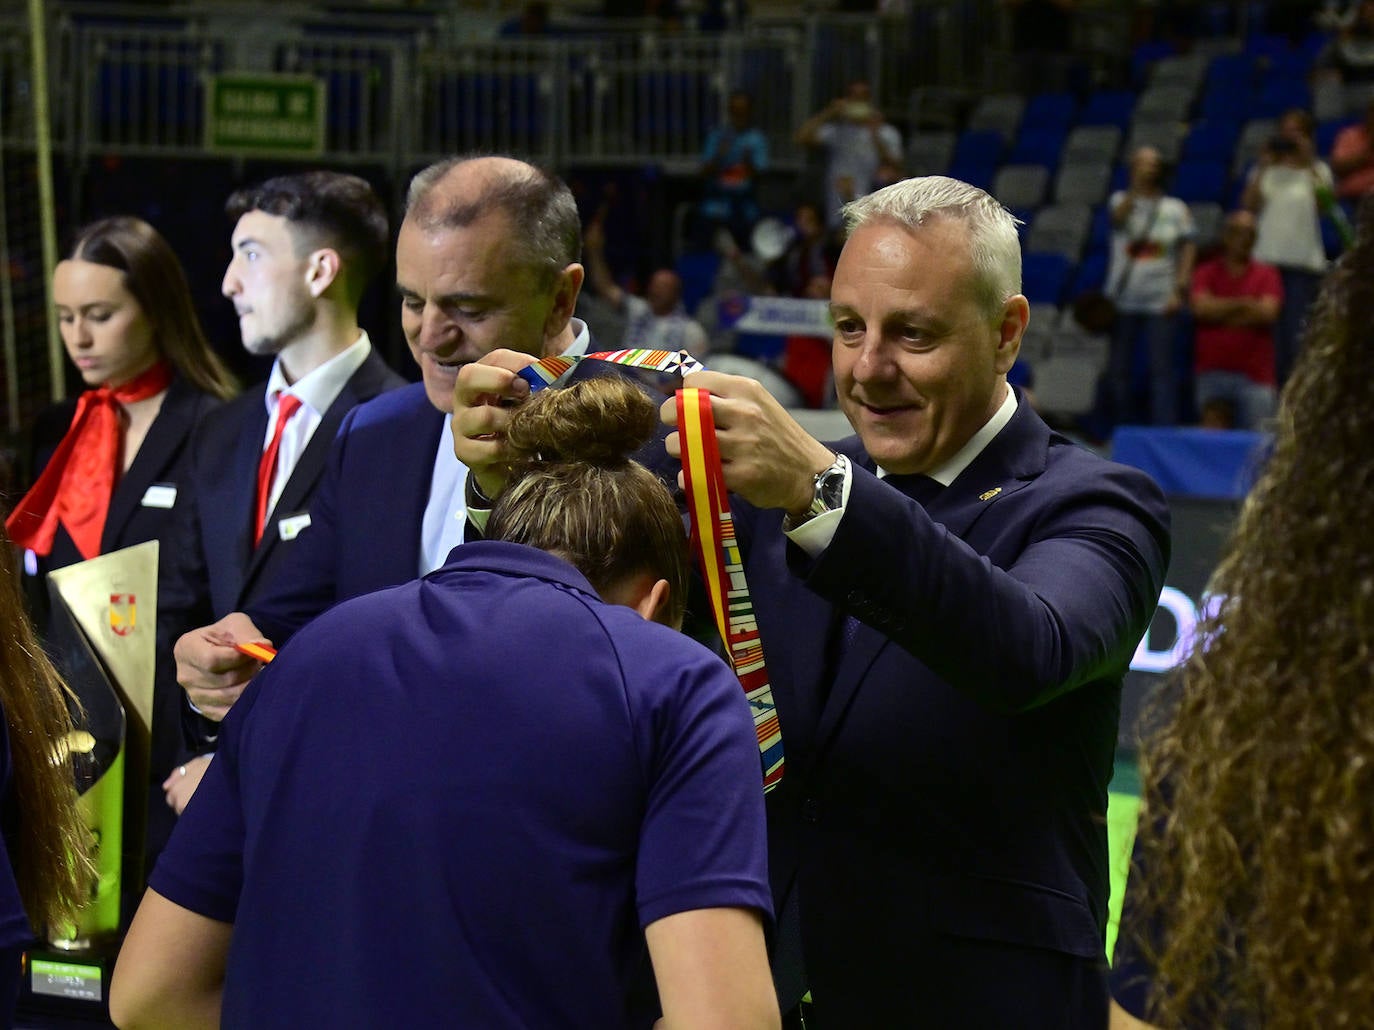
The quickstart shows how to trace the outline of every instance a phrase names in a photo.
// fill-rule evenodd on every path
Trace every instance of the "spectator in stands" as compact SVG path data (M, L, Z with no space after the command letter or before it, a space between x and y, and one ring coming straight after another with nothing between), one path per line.
M1167 723L1145 747L1142 775L1145 801L1113 970L1113 1029L1141 1028L1141 1019L1166 1027L1264 1027L1268 1030L1368 1026L1374 1006L1374 883L1369 864L1374 845L1374 694L1369 656L1374 644L1370 603L1374 564L1366 526L1374 497L1368 442L1374 434L1374 347L1374 201L1362 206L1357 242L1327 279L1280 409L1272 455L1243 508L1229 549L1210 586L1216 601L1178 678Z
M1221 253L1200 265L1193 276L1191 300L1196 326L1194 355L1196 401L1200 412L1217 411L1217 400L1230 403L1235 428L1256 430L1272 415L1276 401L1273 328L1279 314L1283 295L1279 272L1272 266L1252 259L1256 233L1255 217L1249 211L1232 212L1223 224Z
M1374 98L1366 107L1365 120L1361 123L1345 127L1336 135L1330 156L1330 166L1336 178L1336 191L1339 198L1354 200L1374 190Z
M699 357L707 352L707 335L701 325L687 315L682 306L682 282L677 273L667 268L657 269L649 278L644 297L639 297L621 287L611 273L605 258L605 229L599 218L595 218L586 227L583 240L588 284L592 290L625 317L625 328L621 346L675 351L684 349Z
M1306 313L1315 298L1327 263L1320 225L1321 212L1334 202L1334 180L1330 167L1315 155L1313 116L1302 109L1290 109L1280 118L1277 132L1263 149L1248 177L1241 204L1258 215L1255 258L1278 267L1283 281L1284 302L1275 338L1277 382L1282 386L1295 360Z
M1337 35L1319 56L1316 63L1316 69L1336 75L1343 83L1374 83L1374 0L1360 0L1345 16L1343 25Z
M728 122L713 129L706 141L699 173L703 181L703 196L697 210L697 245L704 249L719 226L728 229L738 246L749 247L750 233L760 214L757 196L757 176L768 166L768 146L764 133L753 124L750 96L742 91L734 91L728 99Z
M1186 301L1195 258L1194 227L1188 205L1163 191L1164 164L1158 150L1142 146L1131 156L1129 187L1112 195L1109 204L1113 228L1106 292L1117 308L1109 366L1116 424L1137 420L1136 398L1143 384L1150 397L1150 421L1156 425L1172 425L1177 421L1178 373L1175 349L1178 315ZM1149 382L1138 384L1134 375L1136 351L1143 346L1148 352Z
M881 165L900 169L902 162L902 144L899 132L888 123L872 102L870 84L864 80L856 80L850 83L843 95L835 99L805 121L796 133L796 141L803 146L823 148L828 154L826 177L826 225L832 229L840 226L842 205L871 192L876 186Z
M768 265L768 278L773 288L780 296L807 296L814 280L818 277L826 278L828 300L828 281L833 273L839 249L835 234L827 229L821 207L812 201L803 201L796 206L793 216L793 236L783 253Z

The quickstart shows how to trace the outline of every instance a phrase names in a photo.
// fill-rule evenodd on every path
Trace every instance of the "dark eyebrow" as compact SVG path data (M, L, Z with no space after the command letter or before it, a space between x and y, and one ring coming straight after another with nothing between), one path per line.
M434 298L434 302L441 306L451 306L466 303L490 303L490 298L484 294L458 292ZM416 291L400 283L395 283L396 293L403 299L425 299Z

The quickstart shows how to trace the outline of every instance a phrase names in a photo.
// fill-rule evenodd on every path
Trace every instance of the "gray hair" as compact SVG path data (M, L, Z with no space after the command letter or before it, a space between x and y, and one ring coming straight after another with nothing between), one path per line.
M446 159L424 168L412 178L405 201L405 216L428 230L465 227L493 210L501 210L511 222L511 236L527 263L538 271L542 283L550 284L556 274L579 259L581 251L581 225L575 201L566 183L548 171L508 158L477 189L458 192L443 187L466 165L490 155L471 155Z
M879 220L893 221L912 230L919 229L930 216L961 221L967 228L979 302L989 315L996 314L1008 298L1020 292L1022 267L1020 242L1017 231L1018 220L999 202L985 191L962 181L944 176L929 176L905 179L850 202L843 209L846 234L852 234L857 228Z

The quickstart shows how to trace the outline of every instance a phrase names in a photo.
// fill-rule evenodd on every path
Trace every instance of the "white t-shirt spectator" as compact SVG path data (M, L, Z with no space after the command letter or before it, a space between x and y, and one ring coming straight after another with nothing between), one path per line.
M1121 311L1136 314L1164 313L1178 280L1179 247L1196 235L1189 206L1177 198L1165 196L1152 201L1136 201L1124 225L1113 232L1109 267L1106 280L1107 290ZM1124 191L1119 191L1110 198L1109 205L1114 209L1124 197Z
M702 326L680 310L664 316L654 315L646 299L626 293L624 300L625 330L621 345L624 349L639 348L673 351L686 350L698 358L709 350L708 338Z
M1258 187L1263 203L1257 217L1257 233L1254 255L1255 259L1282 267L1321 273L1326 269L1327 263L1321 232L1317 194L1318 184L1328 190L1334 190L1334 174L1325 162L1317 161L1311 168L1302 168L1276 164L1256 171Z

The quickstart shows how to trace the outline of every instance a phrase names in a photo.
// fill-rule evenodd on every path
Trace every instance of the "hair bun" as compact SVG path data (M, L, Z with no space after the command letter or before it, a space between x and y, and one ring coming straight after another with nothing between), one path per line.
M654 434L658 410L647 394L630 380L617 374L581 380L564 389L546 389L515 411L507 431L507 444L515 464L529 463L580 462L599 465L621 464Z

